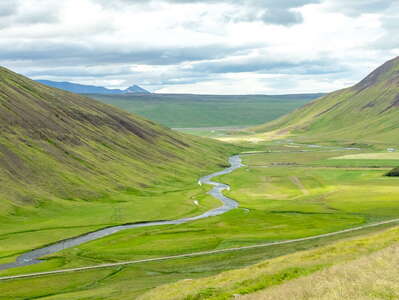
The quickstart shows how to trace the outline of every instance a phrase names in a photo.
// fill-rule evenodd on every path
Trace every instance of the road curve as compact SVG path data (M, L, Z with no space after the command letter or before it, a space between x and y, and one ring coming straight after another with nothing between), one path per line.
M203 177L199 179L199 184L205 184L214 186L212 190L207 193L222 202L223 206L206 212L197 216L174 220L158 221L143 222L131 224L115 226L102 229L73 238L54 243L54 244L27 252L17 257L16 261L8 264L0 264L0 270L4 270L9 269L36 264L41 262L40 258L44 256L58 252L68 248L74 247L90 241L98 239L115 233L123 230L143 227L147 227L163 225L174 225L186 223L197 220L220 215L238 207L238 203L235 201L223 195L223 191L230 189L229 185L212 181L213 178L221 175L228 174L243 166L242 161L239 155L236 155L229 158L230 167L223 170Z

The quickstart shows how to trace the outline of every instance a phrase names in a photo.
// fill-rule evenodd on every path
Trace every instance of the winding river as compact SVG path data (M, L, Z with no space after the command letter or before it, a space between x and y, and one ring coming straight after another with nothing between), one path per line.
M213 181L212 180L213 178L221 175L228 174L243 166L242 161L239 155L236 155L229 158L230 167L223 170L203 177L199 179L199 184L205 184L214 186L212 190L207 193L222 202L223 206L206 212L197 216L173 220L144 222L110 227L58 242L45 247L30 251L18 256L15 262L6 264L0 264L0 270L8 269L40 263L41 262L40 258L44 256L58 252L68 248L74 247L90 241L98 239L115 233L123 230L137 228L164 225L176 225L220 215L238 207L238 203L235 201L223 195L223 191L230 189L229 185Z

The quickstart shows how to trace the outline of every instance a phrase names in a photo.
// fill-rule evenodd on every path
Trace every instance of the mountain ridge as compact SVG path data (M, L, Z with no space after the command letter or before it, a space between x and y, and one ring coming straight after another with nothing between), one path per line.
M100 94L109 95L132 94L151 94L150 92L144 89L137 85L133 85L123 90L119 89L109 89L104 87L91 85L87 85L75 83L64 81L65 82L60 82L48 80L36 80L37 82L56 88L75 93L80 94Z
M273 131L282 136L286 135L297 136L308 141L361 141L373 143L395 143L395 138L399 133L399 125L397 121L399 117L399 65L399 56L383 64L354 86L336 91L311 102L289 114L269 123L253 128L257 132L269 132Z

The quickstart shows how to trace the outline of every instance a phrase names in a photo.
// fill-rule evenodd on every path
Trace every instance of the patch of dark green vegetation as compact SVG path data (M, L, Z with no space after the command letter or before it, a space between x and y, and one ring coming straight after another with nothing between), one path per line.
M397 168L396 168L387 173L386 176L391 177L399 177L399 167Z

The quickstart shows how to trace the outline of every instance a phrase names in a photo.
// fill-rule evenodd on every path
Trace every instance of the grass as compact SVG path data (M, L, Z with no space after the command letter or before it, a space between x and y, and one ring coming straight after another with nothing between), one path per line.
M122 268L118 267L100 270L79 272L70 274L54 275L36 278L0 282L0 299L30 299L35 298L46 299L122 299L209 299L204 295L213 296L224 295L219 299L227 299L240 290L250 293L268 286L269 281L264 279L264 271L271 273L276 269L278 273L274 282L281 283L281 270L294 270L294 274L282 275L288 279L295 277L302 265L316 264L318 267L306 269L316 271L322 266L326 266L355 258L361 255L368 254L388 246L398 241L398 230L385 232L380 230L377 235L370 235L366 230L355 235L364 234L366 238L352 240L353 234L345 234L339 237L332 237L321 240L284 246L208 256L129 266ZM348 239L345 247L336 244L337 240ZM309 253L307 249L315 249Z
M334 159L342 159L361 160L365 160L363 159L370 160L399 160L399 153L366 153L362 154L359 154L347 155L331 158Z
M320 96L320 94L300 95L269 96L265 95L243 96L175 95L161 95L154 94L142 96L128 95L124 96L118 95L90 95L94 98L105 103L114 105L125 110L139 115L172 128L225 127L231 127L256 125L273 120L299 107ZM207 129L205 134L211 134ZM192 131L194 134L198 131ZM198 134L204 134L202 131Z
M268 290L239 298L244 300L273 299L296 299L300 300L311 299L319 300L358 299L399 299L399 288L397 281L399 274L398 268L399 248L397 243L377 252L363 256L353 261L345 262L318 272L300 279L294 280Z
M0 272L3 275L15 274L154 257L158 257L214 249L221 249L310 236L336 231L382 220L399 217L399 191L396 178L385 177L386 169L380 166L376 168L362 167L330 167L322 164L348 153L348 151L334 151L303 146L294 147L290 144L270 144L266 151L310 150L312 152L258 153L244 156L244 163L248 166L218 179L232 186L229 196L240 201L240 208L221 216L202 220L187 224L127 230L47 257L43 264ZM378 231L374 228L322 239L272 247L153 263L104 270L13 281L0 283L0 294L6 291L17 299L33 295L37 297L62 299L101 298L112 299L143 297L147 299L226 299L236 293L249 293L316 272L336 263L378 250L397 241L397 230L386 235L382 232L380 237L366 237L366 242L344 241L345 248L338 246L329 246L341 239ZM301 254L294 254L294 263L288 264L292 259L291 254L303 250L314 251L309 261ZM267 268L275 259L286 262L271 271ZM71 275L82 279L79 284L68 285L68 279ZM251 269L246 273L229 273L222 272L247 267ZM48 287L41 290L25 282L42 284L46 280ZM262 263L262 267L249 267L266 259L273 259ZM211 199L204 198L199 202L209 201L212 206ZM355 152L368 153L369 149ZM313 249L324 245L328 248ZM374 244L370 242L374 239L379 240ZM174 284L154 289L165 284ZM262 151L261 147L254 150Z
M59 201L46 204L29 212L21 211L16 215L1 218L0 233L0 263L9 262L15 260L15 255L56 241L75 236L101 228L119 224L153 220L172 219L196 215L220 205L218 201L206 195L207 188L192 184L183 187L176 185L169 190L165 189L146 195L139 196L133 193L121 192L101 201L94 202L76 201ZM194 199L200 202L200 207L194 204ZM153 210L154 206L160 209Z
M242 128L232 127L202 127L198 128L176 128L175 130L179 131L180 132L197 136L207 137L215 139L218 139L228 137L237 132L240 132Z
M394 290L397 294L395 275L397 271L393 262L397 260L397 244L399 240L399 228L397 227L382 232L366 235L360 238L352 238L321 247L271 259L249 267L222 273L211 277L189 281L181 281L174 284L162 286L138 298L155 300L160 299L211 299L215 300L230 299L235 295L247 295L239 299L363 299L359 297L349 297L349 293L342 293L343 287L350 289L358 279L363 277L363 272L371 274L363 284L364 290L357 288L357 295L372 295L371 291L383 291L382 287L384 283L386 292ZM378 289L375 283L377 278L376 273L381 274L382 278L391 278L390 282L377 281ZM382 299L378 297L363 298L366 299ZM330 266L336 266L330 270ZM366 266L365 271L361 268ZM383 256L384 261L380 261Z

